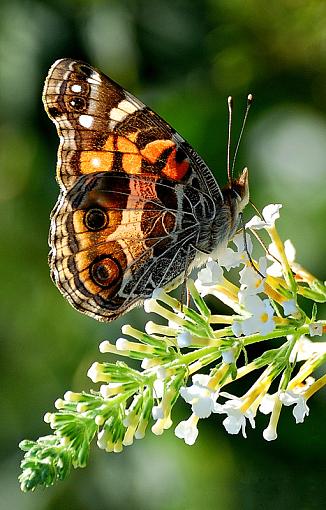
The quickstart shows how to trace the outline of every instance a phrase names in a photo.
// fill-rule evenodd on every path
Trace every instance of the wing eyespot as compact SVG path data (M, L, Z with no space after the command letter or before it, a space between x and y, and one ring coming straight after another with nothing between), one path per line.
M104 255L94 260L90 267L90 274L91 278L95 284L104 289L108 289L113 287L117 285L121 280L122 272L120 264L114 259L108 255Z
M99 208L92 208L87 210L85 215L84 218L84 223L87 229L91 231L99 231L103 229L107 226L108 222L108 220L107 215L103 209Z
M61 115L61 113L59 109L55 107L52 107L48 108L48 114L54 119Z
M84 64L80 64L82 65L79 65L79 71L86 76L86 77L91 78L94 71L93 70L93 69Z
M69 106L74 110L79 112L85 110L87 105L85 99L81 97L74 97L69 100Z

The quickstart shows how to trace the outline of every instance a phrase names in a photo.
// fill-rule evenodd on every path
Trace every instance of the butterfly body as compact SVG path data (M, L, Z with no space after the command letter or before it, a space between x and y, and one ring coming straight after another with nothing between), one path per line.
M61 292L75 308L99 320L112 320L150 296L156 287L172 288L184 277L185 271L203 263L209 256L216 257L218 250L228 242L237 227L239 214L248 201L248 184L246 171L236 180L221 190L208 167L188 143L163 120L137 99L103 74L84 63L63 58L52 65L45 83L43 99L47 113L56 125L60 139L58 155L57 178L60 188L60 196L52 213L49 239L51 276Z

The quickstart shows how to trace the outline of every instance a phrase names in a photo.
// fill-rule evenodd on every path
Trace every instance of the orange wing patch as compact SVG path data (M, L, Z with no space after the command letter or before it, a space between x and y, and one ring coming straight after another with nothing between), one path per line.
M165 165L161 171L169 178L173 180L180 180L184 177L187 172L189 168L189 161L185 159L179 162L176 159L177 150L175 144L172 140L157 140L152 142L148 143L144 149L140 151L146 160L153 164L161 157L165 150L174 147L172 151L168 157Z
M169 148L175 146L174 142L170 140L155 140L155 141L148 143L145 147L145 148L140 151L144 158L151 163L154 164L164 151Z
M175 180L181 180L186 174L189 168L189 162L186 158L180 162L177 162L176 157L177 150L173 149L167 160L166 164L162 171L169 178Z
M113 152L103 151L82 151L80 155L80 170L82 174L87 174L112 170L114 156Z
M105 144L103 148L105 151L114 152L118 151L124 153L139 153L138 149L134 142L123 136L115 134L110 134L107 139Z
M129 138L114 133L109 135L102 150L96 151L85 151L81 152L80 159L81 172L84 174L98 172L118 170L115 166L114 161L114 153L122 153L122 170L129 175L139 175L143 173L142 166L142 159L144 159L149 163L154 166L162 156L167 149L172 149L166 160L164 167L160 170L167 178L174 180L181 180L186 174L189 168L189 162L186 158L177 162L177 149L175 143L171 140L156 140L148 143L143 149L139 150L135 142Z
M123 155L122 163L123 169L127 174L141 174L142 172L141 161L142 163L142 156L139 154L132 154L128 153Z
M138 148L137 147L134 142L129 140L129 139L122 136L118 136L116 142L117 150L124 153L131 154L138 154L139 152Z

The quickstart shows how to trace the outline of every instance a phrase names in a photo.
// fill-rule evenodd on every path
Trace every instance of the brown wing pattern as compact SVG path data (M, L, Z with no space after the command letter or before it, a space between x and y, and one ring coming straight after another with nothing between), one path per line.
M58 153L57 180L61 188L70 189L79 174L94 173L105 171L122 171L128 174L136 174L144 176L161 177L181 181L189 176L191 159L182 146L183 139L178 140L173 129L164 121L137 99L103 74L84 63L66 59L55 62L51 68L44 87L43 100L47 113L56 125L60 139L60 145Z
M62 293L75 308L99 320L112 320L152 294L155 287L173 285L185 271L185 262L194 260L199 240L201 223L210 220L214 215L217 202L223 202L223 197L213 176L205 164L187 143L163 120L143 104L103 74L84 63L64 58L56 62L50 69L44 88L43 99L46 111L55 124L60 138L57 168L57 178L61 191L58 201L51 215L50 252L49 258L52 278Z
M198 191L196 203L191 205L185 185L146 179L134 176L112 173L100 173L80 177L78 184L66 194L63 194L52 214L50 241L50 262L52 278L65 297L78 309L100 320L110 320L120 315L150 295L156 287L173 285L183 273L186 259L193 260L198 239L200 227L198 217L202 216L202 197ZM188 212L180 212L181 204L188 205ZM178 196L182 196L181 203Z

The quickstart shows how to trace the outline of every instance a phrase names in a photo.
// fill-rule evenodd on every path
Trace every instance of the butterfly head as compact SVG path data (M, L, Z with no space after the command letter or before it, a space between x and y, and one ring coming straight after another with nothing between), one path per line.
M248 170L246 167L237 179L233 179L221 190L222 196L222 202L215 210L215 216L206 223L202 221L200 238L197 247L204 252L210 253L211 258L218 258L219 252L225 248L228 242L234 235L238 227L240 214L248 203L249 199Z
M232 197L235 201L237 211L238 215L245 207L249 201L249 189L248 174L248 170L246 166L237 179L233 180L229 186L229 189Z
M249 192L248 173L248 169L244 167L244 169L238 178L232 180L226 185L222 191L223 196L225 205L229 208L231 213L232 223L235 223L238 217L239 213L241 213L248 203L249 201Z
M228 226L228 231L226 235L227 239L231 239L233 236L239 224L239 216L248 203L249 201L248 169L245 168L237 179L233 179L226 185L222 191L224 202L224 207L227 211L227 218L226 222Z

